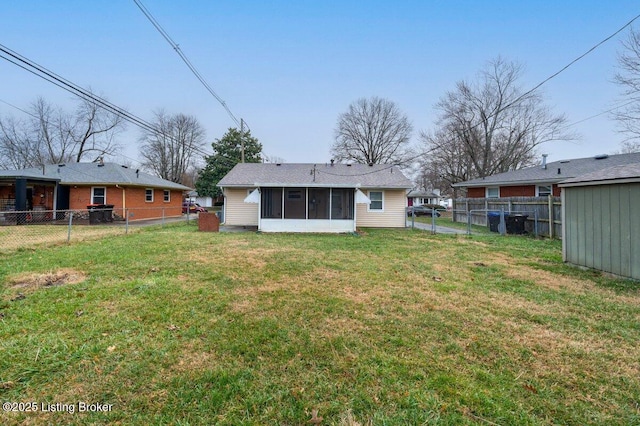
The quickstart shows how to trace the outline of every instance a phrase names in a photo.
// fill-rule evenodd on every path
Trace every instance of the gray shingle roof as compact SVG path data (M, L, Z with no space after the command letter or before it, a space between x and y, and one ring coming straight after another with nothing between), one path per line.
M620 166L640 162L640 153L610 155L605 158L599 159L592 157L557 161L548 163L545 170L540 165L481 178L458 183L453 185L455 187L468 187L494 185L511 185L526 184L557 183L561 181L614 166Z
M402 189L412 188L412 184L396 166L387 165L339 164L310 164L288 163L277 164L271 163L242 163L236 165L217 185L221 187L315 186L334 187L390 188Z
M559 183L562 186L573 186L573 184L588 183L601 183L605 181L610 181L629 180L640 181L640 162L637 163L619 166L615 166L589 173L573 178L565 180Z
M67 163L63 165L48 165L44 167L44 174L42 168L33 168L14 171L0 171L0 177L17 177L22 176L34 179L43 178L60 180L62 185L120 185L182 190L191 190L189 187L179 184L129 168L113 163L105 163L101 165L97 163Z

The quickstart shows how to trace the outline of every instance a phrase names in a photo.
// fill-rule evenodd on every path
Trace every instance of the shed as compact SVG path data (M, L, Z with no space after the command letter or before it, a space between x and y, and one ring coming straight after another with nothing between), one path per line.
M628 165L612 167L566 180L559 184L562 189L563 253L563 261L577 265L592 268L621 276L640 280L640 162Z

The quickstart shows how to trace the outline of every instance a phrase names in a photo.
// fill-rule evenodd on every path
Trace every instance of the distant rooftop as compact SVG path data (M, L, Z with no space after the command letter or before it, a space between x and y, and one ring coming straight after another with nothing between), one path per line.
M136 169L112 163L65 163L18 170L0 170L0 177L26 177L30 179L36 179L59 180L62 185L120 185L150 187L181 190L190 190L191 188L143 172Z
M469 187L493 185L506 185L556 183L564 180L599 171L606 168L636 163L640 163L640 153L634 153L630 154L606 155L575 159L561 160L547 163L545 168L539 165L526 168L462 182L452 185L455 187Z
M579 184L589 185L587 184L613 183L632 180L632 181L636 182L640 181L640 162L637 163L619 166L614 166L583 175L560 182L560 186L575 186Z

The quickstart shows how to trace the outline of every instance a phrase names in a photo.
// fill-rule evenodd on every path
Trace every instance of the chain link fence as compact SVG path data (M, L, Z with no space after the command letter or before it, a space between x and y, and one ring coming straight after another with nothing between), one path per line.
M118 209L101 208L100 209L62 210L0 211L0 252L8 252L26 248L35 248L125 234L136 231L145 226L155 226L162 227L171 223L180 222L197 227L198 214L189 212L176 214L176 209L154 208Z

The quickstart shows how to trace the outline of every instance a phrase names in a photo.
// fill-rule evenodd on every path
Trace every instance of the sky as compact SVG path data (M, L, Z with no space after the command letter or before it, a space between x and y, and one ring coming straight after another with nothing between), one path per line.
M415 127L412 142L419 147L419 132L433 130L438 115L434 105L461 80L473 81L484 66L497 56L525 65L520 84L524 90L530 89L618 30L640 13L638 0L592 1L458 1L454 0L392 1L251 1L141 0L237 118L242 118L263 146L263 153L291 162L328 163L338 116L359 98L380 97L394 101ZM41 1L4 2L0 16L0 44L16 52L139 117L151 122L155 111L195 116L206 130L208 144L222 137L228 128L237 126L218 101L206 90L132 0L79 0ZM612 82L627 29L542 86L542 95L555 114L565 114L578 140L546 143L538 151L549 155L548 162L614 152L625 138L606 111L620 104L620 89ZM39 96L72 112L77 102L69 93L0 58L0 115L27 118L10 104L26 110ZM137 164L140 130L132 124L118 138L125 147L119 160Z

